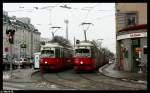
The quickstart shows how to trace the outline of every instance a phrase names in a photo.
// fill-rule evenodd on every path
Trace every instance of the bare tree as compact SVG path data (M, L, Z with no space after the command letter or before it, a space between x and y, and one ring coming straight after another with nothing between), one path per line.
M65 47L72 47L71 43L70 42L70 41L65 38L61 36L54 36L54 37L50 42L54 43L55 42L56 42Z

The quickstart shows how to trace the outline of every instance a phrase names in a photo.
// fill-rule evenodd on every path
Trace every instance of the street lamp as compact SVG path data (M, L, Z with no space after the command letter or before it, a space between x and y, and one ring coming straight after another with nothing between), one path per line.
M68 41L68 25L69 21L67 19L63 21L66 23L66 38Z

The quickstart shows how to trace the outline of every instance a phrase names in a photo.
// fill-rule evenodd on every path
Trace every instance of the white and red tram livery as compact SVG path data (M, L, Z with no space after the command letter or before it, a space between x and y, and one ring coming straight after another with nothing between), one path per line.
M44 45L41 50L40 63L40 69L41 71L45 70L54 71L58 71L64 68L72 67L73 66L72 63L73 50L70 48L66 48L62 46L57 43L49 43L45 45Z
M97 68L103 64L100 60L98 48L95 46L90 42L80 42L78 45L77 43L74 49L74 60L73 65L74 63L74 69L76 72L83 71L93 71L97 69L95 68Z

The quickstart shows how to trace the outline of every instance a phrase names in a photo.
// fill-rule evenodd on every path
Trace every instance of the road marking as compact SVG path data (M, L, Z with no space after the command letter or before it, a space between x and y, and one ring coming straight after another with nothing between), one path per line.
M21 90L17 88L7 87L3 87L3 90Z
M3 86L11 86L18 87L22 87L23 88L27 86L25 85L19 84L7 83L3 83Z
M4 76L3 74L3 79L7 79L5 80L10 79L10 75L9 74L5 74Z

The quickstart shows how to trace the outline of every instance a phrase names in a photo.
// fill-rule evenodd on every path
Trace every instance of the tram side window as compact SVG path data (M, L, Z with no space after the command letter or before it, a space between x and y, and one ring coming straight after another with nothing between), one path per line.
M41 53L41 57L54 57L54 50L42 50Z
M64 57L64 50L65 49L61 48L61 57Z
M72 57L72 51L70 50L66 51L68 52L67 55L67 57Z
M73 55L73 51L71 50L69 50L69 57L72 57Z
M94 58L96 57L94 56L98 54L97 53L95 49L93 48L91 48L91 57Z
M65 48L64 51L64 57L67 57L67 53Z
M66 50L66 57L67 59L69 55L68 54L68 50Z
M60 48L56 48L55 53L56 53L56 57L59 58L60 58Z

